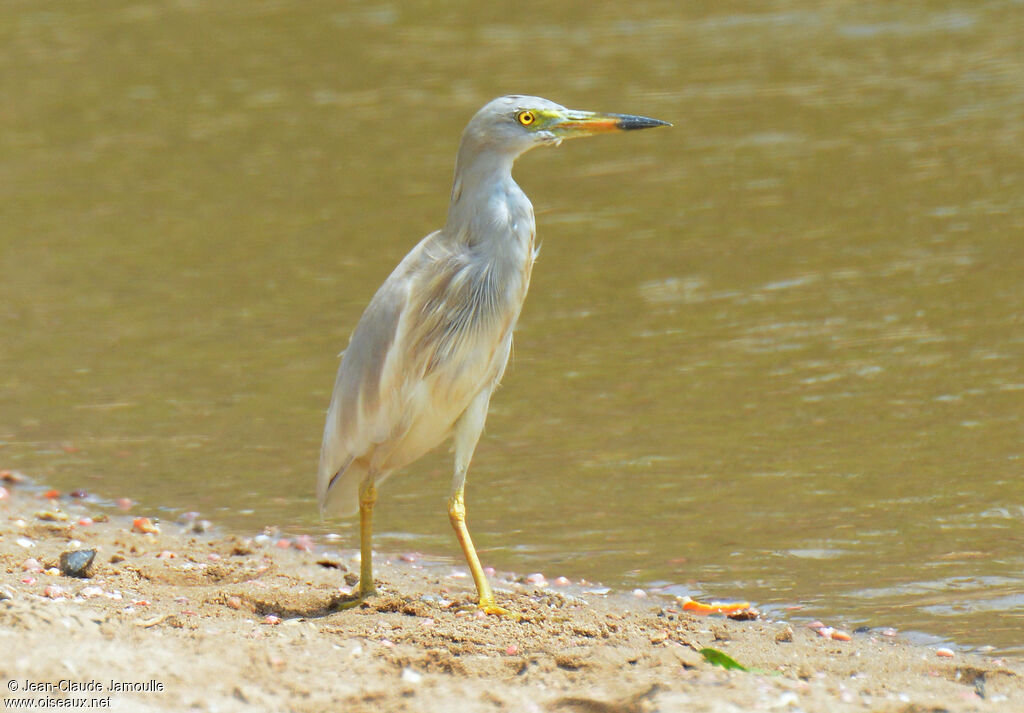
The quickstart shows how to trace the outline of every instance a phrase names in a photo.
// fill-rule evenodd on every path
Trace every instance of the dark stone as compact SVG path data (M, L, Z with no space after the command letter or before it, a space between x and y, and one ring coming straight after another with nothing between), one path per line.
M85 578L89 577L88 571L93 562L96 555L96 551L92 549L86 549L62 553L60 559L60 570L63 575L72 577Z

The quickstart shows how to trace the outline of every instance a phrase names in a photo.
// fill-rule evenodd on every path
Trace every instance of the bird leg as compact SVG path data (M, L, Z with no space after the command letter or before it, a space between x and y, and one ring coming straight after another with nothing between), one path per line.
M374 506L377 499L377 492L372 474L362 484L360 490L360 542L361 548L359 589L361 599L375 594L375 585L372 570L372 515Z
M509 611L501 607L497 606L491 589L485 575L466 524L466 510L464 502L464 488L460 486L453 492L448 508L449 517L465 556L474 580L479 596L478 607L487 614L504 615L509 615Z
M359 605L362 601L376 593L373 576L372 557L372 513L377 497L377 491L372 473L361 483L359 494L360 528L360 568L359 591L355 599L346 601L338 606L339 609L348 609Z

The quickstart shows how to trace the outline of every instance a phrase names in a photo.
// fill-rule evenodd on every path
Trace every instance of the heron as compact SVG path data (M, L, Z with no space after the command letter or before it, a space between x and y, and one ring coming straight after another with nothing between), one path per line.
M341 358L326 419L318 472L317 494L321 515L360 516L360 575L358 592L340 608L355 606L375 593L372 563L372 520L379 487L389 476L452 437L454 449L454 471L447 513L477 588L478 608L489 614L509 614L496 601L467 528L464 490L468 468L484 426L490 400L507 367L515 328L528 288L536 254L534 208L511 174L515 159L536 146L558 146L563 139L671 125L663 121L641 116L572 110L538 97L516 95L497 98L483 106L466 125L458 150L447 218L444 227L426 236L407 254L375 293L362 315Z

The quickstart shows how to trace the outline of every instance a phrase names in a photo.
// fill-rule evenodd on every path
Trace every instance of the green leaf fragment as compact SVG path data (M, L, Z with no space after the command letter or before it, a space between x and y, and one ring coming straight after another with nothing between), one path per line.
M730 670L738 670L746 672L748 669L726 654L713 648L702 648L699 652L708 663Z

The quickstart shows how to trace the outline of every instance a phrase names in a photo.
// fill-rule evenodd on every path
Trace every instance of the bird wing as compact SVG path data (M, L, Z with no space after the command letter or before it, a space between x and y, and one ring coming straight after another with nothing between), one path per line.
M357 508L357 502L351 496L357 493L359 482L365 472L365 465L353 467L353 462L366 455L376 443L386 441L394 427L391 417L395 405L391 402L403 400L393 389L382 390L384 372L389 361L393 363L399 356L396 343L400 324L409 300L408 274L412 263L422 251L428 235L398 266L378 290L362 315L339 365L324 430L317 485L318 499L322 512L327 505L329 491L336 488L343 492L330 499L339 501L335 509L341 514L349 514ZM381 402L384 395L389 396L388 403Z
M390 472L433 448L445 435L479 391L499 379L508 355L508 340L521 303L522 291L509 298L503 285L484 260L476 260L465 251L451 249L439 231L427 236L409 253L379 289L359 321L340 364L325 427L317 490L322 511L329 504L335 514L350 514L358 508L358 486L370 468L378 482Z
M358 486L371 464L367 461L378 447L385 448L398 441L421 409L423 379L434 363L438 340L428 333L437 329L436 312L444 306L424 303L418 296L442 293L451 280L447 277L449 252L437 243L438 231L425 237L402 261L378 290L362 315L339 365L325 426L317 485L318 500L323 511L330 501L330 509L338 514L350 514L357 509ZM374 473L383 478L388 473Z

